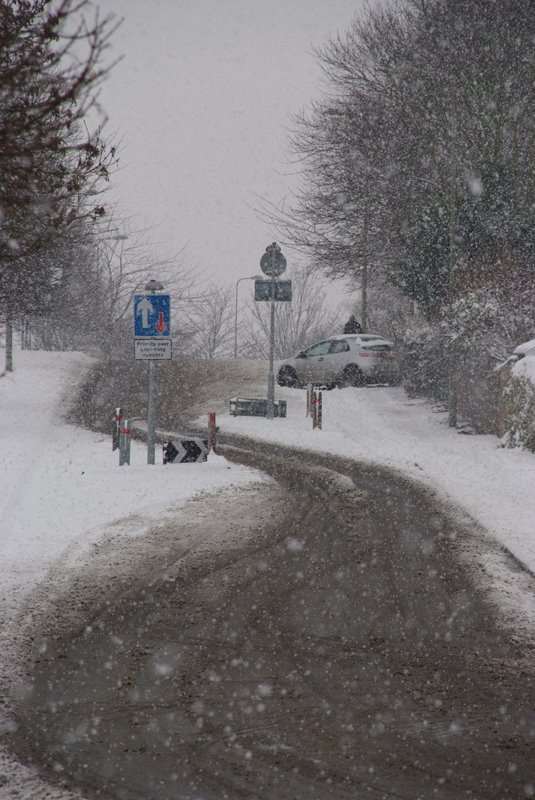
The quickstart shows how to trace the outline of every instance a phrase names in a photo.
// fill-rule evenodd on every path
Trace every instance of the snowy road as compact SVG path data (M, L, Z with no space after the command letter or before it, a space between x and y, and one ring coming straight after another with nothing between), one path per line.
M103 595L91 578L57 600L54 624L38 636L49 645L34 655L35 687L20 713L17 743L25 757L47 764L51 779L76 780L90 796L154 800L242 798L339 800L364 796L487 800L529 796L533 781L535 675L528 655L492 618L492 611L476 587L474 553L480 546L479 533L455 523L430 493L379 470L328 457L300 455L267 445L248 453L226 447L226 457L270 472L278 482L244 490L245 497L223 495L201 503L201 519L179 520L134 545L129 570ZM221 546L184 550L184 541L192 541L200 522L208 542L215 526ZM111 547L103 554L107 562L125 564L125 552L116 554Z

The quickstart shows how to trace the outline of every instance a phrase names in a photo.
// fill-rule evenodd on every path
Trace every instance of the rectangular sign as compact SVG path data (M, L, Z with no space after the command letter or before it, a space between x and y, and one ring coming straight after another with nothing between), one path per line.
M145 294L143 295L134 295L134 333L135 337L170 337L170 294Z
M168 464L206 462L209 450L208 447L208 440L195 438L188 440L182 440L169 442L163 446L163 463Z
M261 280L255 280L255 301L268 301L272 299L272 285L274 288L274 295L273 299L276 301L286 301L290 302L292 299L292 280L281 281Z
M135 360L170 360L172 357L172 340L169 338L148 338L135 339Z

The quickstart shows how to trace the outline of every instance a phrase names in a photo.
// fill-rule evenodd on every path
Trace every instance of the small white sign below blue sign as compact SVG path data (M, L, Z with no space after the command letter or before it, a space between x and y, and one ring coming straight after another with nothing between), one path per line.
M158 295L154 294L146 294L142 295L134 295L134 333L135 337L170 337L170 295L166 294Z

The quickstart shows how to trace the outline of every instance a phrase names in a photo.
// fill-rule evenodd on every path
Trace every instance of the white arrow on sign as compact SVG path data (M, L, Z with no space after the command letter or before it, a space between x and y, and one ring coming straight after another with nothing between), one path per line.
M141 301L137 305L136 314L141 314L142 318L142 328L149 328L149 313L151 313L155 310L152 304L147 298L148 297L143 297Z

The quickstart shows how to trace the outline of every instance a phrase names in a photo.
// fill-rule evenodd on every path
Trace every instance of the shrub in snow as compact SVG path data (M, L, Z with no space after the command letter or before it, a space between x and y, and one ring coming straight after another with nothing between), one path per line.
M445 401L447 397L447 363L443 337L435 330L429 326L423 326L408 330L403 338L401 367L405 389L410 396L423 396L430 397L436 400Z
M479 433L495 433L501 436L508 427L503 395L504 374L496 374L495 365L507 357L516 342L533 335L534 306L533 293L521 291L504 281L502 286L498 281L496 285L487 284L465 290L425 325L411 331L404 337L405 357L403 361L404 383L409 394L426 396L444 402L448 402L448 382L456 389L458 414ZM521 363L533 360L524 358Z
M504 423L501 431L503 444L508 447L520 447L535 452L535 357L525 357L516 363L508 362L506 366L509 376L502 393L502 400ZM523 354L526 349L521 346L514 351Z
M506 432L502 438L503 443L508 447L520 447L535 452L535 386L527 374L519 374L514 370L504 392L503 400L506 418Z
M476 349L483 351L487 350L491 344L494 337L494 333L500 326L502 313L500 303L496 293L484 289L468 292L453 302L443 311L439 324L439 329L449 350L459 355L473 352Z

